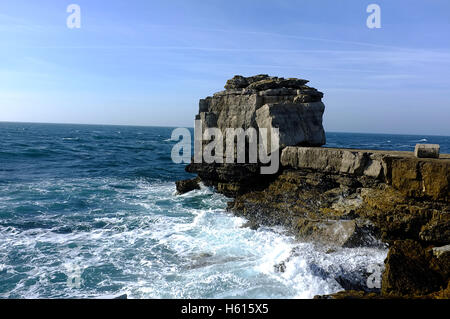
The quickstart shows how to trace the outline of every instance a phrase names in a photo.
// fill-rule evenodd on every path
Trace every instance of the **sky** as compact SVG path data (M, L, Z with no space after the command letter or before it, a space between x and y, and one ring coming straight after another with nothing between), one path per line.
M198 100L223 89L226 80L237 74L248 76L258 74L309 79L309 85L325 93L324 127L326 131L450 135L450 0L371 0L279 0L275 1L257 0L224 1L206 0L68 0L0 0L0 121L171 126L193 127L194 116L198 111ZM367 16L366 8L373 2L381 7L381 28L369 29L366 24ZM67 6L77 3L81 10L81 28L67 28Z

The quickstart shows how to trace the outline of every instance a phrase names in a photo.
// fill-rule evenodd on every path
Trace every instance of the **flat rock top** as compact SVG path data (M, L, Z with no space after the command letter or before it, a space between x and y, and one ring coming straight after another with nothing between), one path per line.
M410 158L416 158L414 154L414 152L404 151L379 150L370 150L360 149L344 148L322 147L316 149L323 149L324 151L329 150L343 150L355 152L365 152L377 154L380 154L388 156L394 156ZM450 161L450 154L440 154L440 155L439 159L425 158L420 158L421 161L425 161L448 160Z
M225 90L248 89L252 90L261 91L271 89L285 88L298 89L302 89L306 88L305 84L309 82L308 80L295 78L290 78L286 79L281 77L273 77L266 74L261 74L253 76L249 77L246 77L239 75L234 76L232 79L228 80L225 86Z

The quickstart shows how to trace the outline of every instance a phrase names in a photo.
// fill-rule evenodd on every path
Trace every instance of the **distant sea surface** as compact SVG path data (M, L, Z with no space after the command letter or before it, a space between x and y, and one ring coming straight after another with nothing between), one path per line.
M332 293L343 289L335 278L360 275L372 264L382 265L387 251L382 248L348 248L329 251L309 243L298 243L280 228L262 228L257 231L241 227L246 221L225 212L227 199L206 187L182 196L175 196L174 180L192 177L184 171L184 166L172 163L170 153L175 142L170 140L172 128L78 125L0 123L0 298L107 298L125 294L130 298L311 298L315 295ZM417 142L441 144L441 152L450 154L450 137L374 134L327 133L329 147L340 147L412 151ZM303 253L287 261L285 273L277 272L274 265L286 260L293 248Z

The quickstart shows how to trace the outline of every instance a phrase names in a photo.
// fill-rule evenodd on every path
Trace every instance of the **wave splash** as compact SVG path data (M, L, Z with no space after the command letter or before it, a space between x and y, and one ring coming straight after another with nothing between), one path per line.
M316 295L333 293L343 289L337 276L342 273L359 273L371 263L382 263L387 251L380 249L341 249L329 252L307 243L299 243L280 229L262 228L257 231L242 227L246 221L225 212L226 198L205 188L180 196L175 196L173 183L148 181L141 179L132 180L106 179L85 179L49 182L18 186L9 192L20 191L24 194L21 205L32 207L39 218L25 214L3 217L0 226L0 250L5 253L0 256L0 298L94 298L126 294L131 298L311 298ZM71 210L78 201L77 212L68 214L53 214L55 197L68 199L60 204L59 210L64 212L64 204ZM67 284L79 271L79 288ZM0 207L8 206L7 200L0 201ZM276 266L283 262L285 266L282 272Z

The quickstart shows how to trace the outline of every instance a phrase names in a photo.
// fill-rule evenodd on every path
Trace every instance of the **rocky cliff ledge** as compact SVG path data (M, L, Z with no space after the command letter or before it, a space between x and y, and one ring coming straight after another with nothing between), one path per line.
M196 117L206 120L208 127L217 126L222 129L228 127L262 127L268 123L280 129L280 136L288 135L281 144L281 167L276 175L260 175L257 169L259 164L189 164L186 171L196 173L205 184L214 186L218 191L232 198L228 210L249 220L248 227L257 228L261 225L282 225L300 240L317 242L330 246L352 247L386 245L389 249L382 278L381 289L375 291L349 285L345 291L325 298L450 298L449 270L450 266L450 155L441 154L440 158L432 159L416 158L412 152L358 150L317 147L325 142L321 121L324 107L320 101L323 94L312 88L305 86L306 80L274 78L263 75L247 78L237 76L227 82L226 90L200 102L200 114Z
M441 155L441 159L418 159L410 152L369 151L361 150L306 147L287 147L281 152L282 171L266 188L237 196L229 205L229 210L248 219L250 226L256 228L262 225L282 225L291 231L299 240L319 242L331 246L355 247L380 245L380 241L390 246L383 276L380 297L450 297L449 282L450 256L450 207L449 198L450 170L450 155ZM371 296L363 292L346 294L340 293L333 297Z

